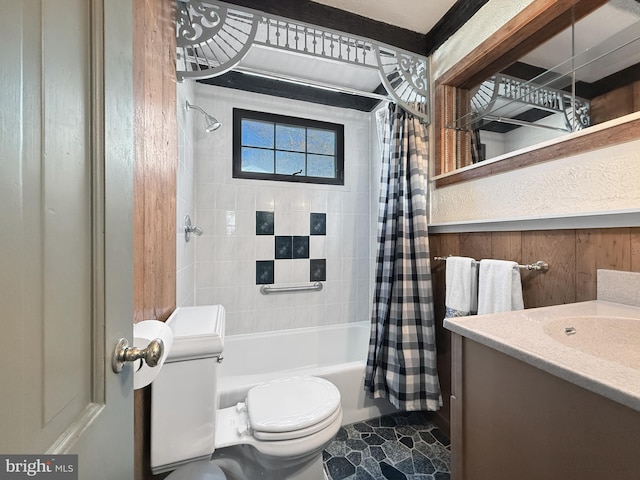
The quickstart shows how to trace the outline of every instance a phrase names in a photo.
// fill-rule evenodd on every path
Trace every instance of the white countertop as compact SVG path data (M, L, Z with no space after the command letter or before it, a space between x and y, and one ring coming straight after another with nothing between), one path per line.
M640 370L618 362L599 357L563 344L545 332L545 326L561 318L583 316L622 317L634 319L640 322L640 307L626 305L599 300L593 301L523 310L496 314L451 318L444 319L444 327L455 333L525 362L544 371L636 410L640 412ZM599 341L607 342L604 334ZM615 349L617 345L612 342L611 348ZM640 352L640 343L636 347Z

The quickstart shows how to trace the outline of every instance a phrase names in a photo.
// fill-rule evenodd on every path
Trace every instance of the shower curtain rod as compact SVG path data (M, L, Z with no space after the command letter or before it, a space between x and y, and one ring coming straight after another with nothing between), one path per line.
M547 125L528 122L520 120L497 116L489 115L485 115L481 117L484 120L495 121L501 123L505 123L520 126L525 126L537 128L547 129L566 133L571 132L567 128L555 127Z
M348 87L339 86L323 82L305 79L288 75L239 65L233 68L234 71L245 74L283 81L290 83L342 93L375 99L389 102L393 101L389 95L385 95L369 92Z

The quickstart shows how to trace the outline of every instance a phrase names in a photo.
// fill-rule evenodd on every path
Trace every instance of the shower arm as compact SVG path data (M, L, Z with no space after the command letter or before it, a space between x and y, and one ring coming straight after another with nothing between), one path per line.
M185 104L186 105L186 109L188 112L191 108L192 109L196 110L202 113L203 115L208 116L210 115L200 107L196 105L190 104L187 100Z

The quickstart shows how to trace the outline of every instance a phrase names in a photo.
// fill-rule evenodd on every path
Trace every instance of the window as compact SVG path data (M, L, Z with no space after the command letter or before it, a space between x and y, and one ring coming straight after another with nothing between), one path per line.
M344 185L344 125L239 109L234 109L233 144L233 177L254 179Z

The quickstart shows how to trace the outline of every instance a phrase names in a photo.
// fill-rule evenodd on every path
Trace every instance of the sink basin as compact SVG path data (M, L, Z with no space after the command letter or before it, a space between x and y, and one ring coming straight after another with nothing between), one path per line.
M545 332L551 337L562 344L591 355L593 355L640 371L640 319L621 317L595 316L574 316L560 318L547 323L544 328Z

